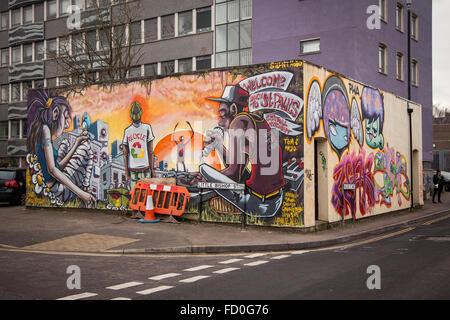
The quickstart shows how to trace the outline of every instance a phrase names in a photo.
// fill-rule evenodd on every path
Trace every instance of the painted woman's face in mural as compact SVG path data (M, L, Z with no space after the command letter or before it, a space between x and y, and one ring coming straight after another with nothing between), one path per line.
M65 131L69 129L72 120L68 109L67 106L63 105L56 109L60 110L58 111L57 120L56 118L57 123L56 132L53 134L58 137L62 135Z
M366 122L366 143L372 148L378 148L383 149L384 145L384 139L382 134L380 130L380 120L381 119L377 118L372 120L368 119L364 122Z

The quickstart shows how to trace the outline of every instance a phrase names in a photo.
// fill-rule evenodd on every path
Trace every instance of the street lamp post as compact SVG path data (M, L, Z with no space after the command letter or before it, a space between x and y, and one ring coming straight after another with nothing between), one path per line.
M409 102L411 99L411 10L412 0L406 0L407 12L407 30L408 30L407 34L408 42L407 48L408 54L407 52L408 60L408 97L407 110L409 117L410 153L410 175L411 187L410 191L411 199L411 205L410 209L412 210L414 206L414 199L413 166L413 157L412 134L412 115L413 109L409 107Z

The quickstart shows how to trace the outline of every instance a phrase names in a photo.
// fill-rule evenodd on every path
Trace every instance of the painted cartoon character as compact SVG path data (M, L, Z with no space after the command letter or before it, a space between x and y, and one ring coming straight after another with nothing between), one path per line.
M336 74L327 79L324 86L322 98L323 102L323 120L325 135L327 138L332 149L337 153L339 158L340 158L342 154L347 148L349 144L351 136L349 100L347 94L344 83L342 81Z
M140 178L146 178L155 177L153 165L153 145L154 135L150 124L142 123L141 120L143 112L140 102L135 101L131 104L130 113L132 124L124 130L124 134L122 143L123 147L126 177L129 181L132 190Z
M76 196L82 200L86 207L94 207L97 201L89 191L93 155L88 137L87 130L78 136L73 145L70 145L69 140L62 135L69 129L72 120L71 113L71 108L66 98L61 96L51 97L48 90L40 90L29 92L28 115L28 146L30 163L35 162L39 163L38 169L39 176L36 180L44 186L44 194L51 195L63 203ZM62 139L57 150L54 146L53 139Z
M361 101L362 117L365 124L365 134L366 142L368 146L374 149L378 148L382 150L384 146L383 128L384 120L384 113L383 96L378 90L367 87L365 87L362 92Z
M178 165L182 163L183 169L183 171L186 171L185 160L185 155L186 147L190 142L194 135L194 131L191 125L188 120L187 123L189 126L191 130L191 134L190 138L186 141L184 140L184 136L180 137L179 141L176 140L174 136L175 135L175 131L179 123L176 124L172 135L172 141L176 144L177 148L177 161L176 168L177 166L177 171L179 171Z
M224 146L219 146L226 168L219 172L207 164L200 165L200 172L206 181L222 183L245 183L250 193L246 197L228 190L215 190L221 197L238 208L245 213L250 212L254 216L267 218L272 217L277 213L281 206L284 194L283 189L285 182L282 171L282 155L280 145L273 135L269 126L265 120L257 115L243 111L248 102L248 93L238 85L230 85L225 87L221 98L206 98L219 103L219 119L218 126L230 135L230 152L228 153ZM260 154L261 150L266 150L269 161L265 164ZM205 144L204 154L207 154L210 148ZM246 172L249 164L251 168L251 173ZM246 134L252 132L254 134Z

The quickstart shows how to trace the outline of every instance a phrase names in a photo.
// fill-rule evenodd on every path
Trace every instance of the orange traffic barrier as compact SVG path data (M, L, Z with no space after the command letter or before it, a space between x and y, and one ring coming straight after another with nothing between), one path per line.
M172 186L160 185L138 182L130 193L131 195L131 200L129 205L132 210L143 211L147 212L146 205L146 201L149 194L151 196L154 208L154 213L177 216L181 216L185 210L190 198L190 194L185 186Z

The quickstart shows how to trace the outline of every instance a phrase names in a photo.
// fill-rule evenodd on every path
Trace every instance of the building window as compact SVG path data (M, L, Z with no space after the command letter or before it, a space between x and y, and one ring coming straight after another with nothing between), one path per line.
M56 18L57 14L57 7L56 0L50 0L52 1L47 1L47 20Z
M215 62L215 67L220 67L242 65L251 64L252 22L251 0L220 1L216 0L216 30L215 34L216 38L215 47L216 57Z
M178 72L185 73L193 71L192 58L188 58L186 59L179 59L178 62Z
M11 11L11 16L12 22L11 20L12 27L13 27L17 26L21 24L21 17L20 8Z
M84 50L84 46L83 35L82 33L72 34L72 39L71 43L72 49L72 55L77 55L82 54Z
M97 49L97 34L96 30L93 30L85 33L85 39L84 43L88 52L89 50L90 52L98 50Z
M22 83L22 99L23 101L27 101L28 93L29 90L32 89L32 81L26 81Z
M306 40L300 41L300 54L306 54L319 53L320 51L320 39L309 39L311 40Z
M42 80L34 80L34 88L37 89L43 88L45 87L43 78Z
M57 44L56 39L48 39L50 40L46 40L47 52L47 57L45 58L50 59L55 58L57 50Z
M163 39L170 38L175 36L174 27L174 16L172 13L171 15L163 16L161 18L161 39Z
M33 20L33 9L31 5L29 6L23 7L23 24L31 24Z
M21 47L19 46L17 46L12 48L12 64L17 64L21 63Z
M396 29L402 32L403 32L404 20L403 15L404 17L404 12L403 5L399 3L397 3L396 8Z
M404 65L404 57L402 53L398 52L397 51L396 60L396 78L399 80L403 80L404 78L404 71L403 73Z
M193 11L192 10L178 13L178 35L180 36L193 33Z
M11 129L11 138L20 138L20 120L12 120L10 121Z
M96 0L86 0L86 9L95 8L96 4Z
M0 121L0 139L8 139L8 121Z
M211 30L211 7L207 7L203 8L200 8L196 10L196 16L197 32L202 32Z
M411 38L415 40L418 40L418 34L419 30L418 17L416 14L412 14L411 17Z
M211 67L211 56L199 56L201 57L196 57L196 70L201 70L210 69Z
M161 62L161 75L168 75L174 73L174 69L175 65L173 60L171 61L169 61Z
M33 56L33 47L31 43L29 44L24 44L23 47L23 63L32 62Z
M418 61L413 59L411 62L411 84L415 86L418 86L418 82L419 76L418 71L419 73L418 66Z
M99 49L103 51L105 51L109 50L110 46L111 36L111 31L109 30L99 30L99 45L100 45Z
M34 9L34 20L35 22L39 22L44 21L44 3L38 3L40 4L35 4Z
M59 16L69 15L68 14L70 13L70 9L71 3L70 5L70 0L59 0Z
M5 30L9 29L9 13L8 11L0 14L1 23L0 26L1 29L0 30Z
M11 85L12 91L11 98L11 102L19 102L21 100L20 89L20 83L15 83Z
M70 38L67 36L62 36L64 37L59 37L59 50L58 55L61 56L66 56L70 55Z
M49 88L55 88L56 86L56 77L52 77L54 78L49 78L45 81L47 82L46 87Z
M385 22L387 22L387 16L388 18L387 11L387 1L385 0L379 0L379 1L380 19Z
M72 5L76 6L81 10L83 10L83 2L85 1L81 0L72 0Z
M129 28L130 40L130 44L133 45L139 44L142 42L141 39L141 23L142 22L138 21L130 24Z
M141 66L137 66L135 67L131 67L129 71L129 75L128 78L132 79L136 78L140 78L141 76Z
M154 41L158 39L157 20L157 18L152 18L144 21L144 40L145 42Z
M145 77L149 77L157 75L157 63L150 63L152 64L148 64L144 65L144 73Z
M9 85L7 84L5 85L1 85L1 102L4 103L8 103L9 101Z
M9 54L10 56L10 52L9 48L4 48L2 49L1 50L1 66L8 66L10 61Z
M387 74L387 48L385 45L381 44L379 44L378 51L379 65L378 70L380 73Z
M44 59L44 41L40 41L35 43L35 61L40 61Z
M26 120L22 120L22 138L25 138L23 139L27 138L27 122Z

